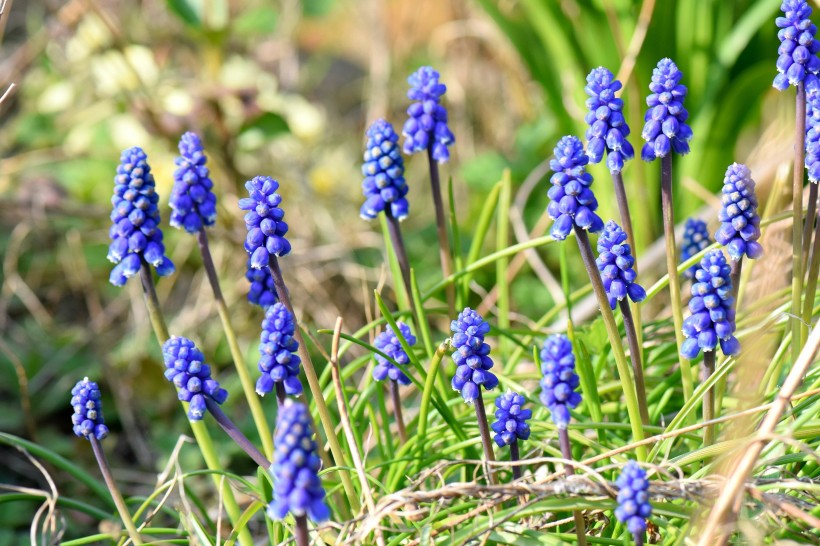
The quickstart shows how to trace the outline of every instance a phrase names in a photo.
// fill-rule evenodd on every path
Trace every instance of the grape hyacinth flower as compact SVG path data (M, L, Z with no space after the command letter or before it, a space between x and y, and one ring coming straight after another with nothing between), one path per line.
M122 152L115 179L114 193L111 200L113 208L110 216L112 223L109 233L111 241L107 257L116 266L112 269L109 279L114 286L124 286L127 280L139 272L143 261L153 266L159 276L168 276L175 272L174 264L165 255L162 232L160 228L160 213L157 205L159 198L155 190L155 182L145 153L140 147L132 147Z
M404 175L404 161L397 144L399 137L389 122L379 119L370 126L366 133L367 140L364 155L364 163L361 170L365 178L362 183L363 193L366 199L360 210L360 216L367 221L377 217L379 213L385 211L401 222L408 216L409 204L406 196L409 190Z
M321 465L308 411L304 404L288 399L280 410L274 437L275 451L272 473L274 478L273 489L273 499L266 510L270 518L277 520L284 519L289 512L297 518L297 524L308 515L315 523L329 519L330 512L325 502L325 493L318 475Z
M409 76L408 81L410 85L407 95L409 99L415 101L407 110L408 118L403 127L402 133L405 138L403 149L404 153L409 154L424 151L431 147L432 159L441 163L447 162L449 158L449 146L455 142L455 138L447 124L447 109L440 104L441 98L446 92L446 86L440 82L440 74L431 67L425 65Z
M820 78L814 75L809 75L805 81L807 105L806 124L805 164L810 182L817 184L820 179Z
M171 226L183 229L189 233L194 234L205 227L213 226L217 217L216 204L216 197L212 191L213 183L209 177L209 169L205 164L207 160L200 137L192 132L187 132L180 137L179 146L180 155L175 159L176 169L174 173L174 185L168 202L173 211L170 218Z
M402 347L398 337L389 325L386 330L378 335L374 342L375 347L390 356L396 362L405 366L409 365L410 359ZM391 361L376 353L375 357L378 363L373 369L372 374L374 380L379 381L389 379L403 385L411 384L409 377ZM403 337L410 346L415 345L417 339L412 333L408 325L398 321L397 325Z
M817 28L809 18L813 11L806 0L783 0L780 7L784 16L776 18L775 24L779 29L777 36L781 43L778 49L778 59L776 65L778 73L773 82L773 87L781 91L785 90L791 85L796 86L803 82L809 74L817 74L820 69L820 60L817 56L820 46L815 36Z
M629 461L624 467L616 482L619 489L617 499L618 505L615 511L616 518L621 522L626 524L628 531L633 534L637 543L643 544L643 535L647 528L646 519L652 515L652 508L649 501L648 490L649 484L646 478L646 473L635 461Z
M681 248L681 263L688 260L710 245L711 241L706 222L696 218L690 218L686 220L683 236L683 242ZM693 278L698 267L697 263L683 273L688 278Z
M262 324L261 341L259 349L260 357L258 365L261 375L256 384L256 392L261 396L271 392L277 383L281 383L285 393L289 395L297 395L302 393L303 388L299 380L299 375L301 359L296 353L299 345L294 336L296 327L294 318L282 303L276 303L268 308ZM280 402L285 398L281 395Z
M256 270L268 265L270 256L285 256L291 251L291 245L285 237L289 226L283 221L284 211L280 206L283 197L275 191L279 188L279 183L271 177L263 176L258 176L246 182L245 186L249 193L249 197L239 199L239 209L247 211L244 218L248 232L244 246L251 259L251 267Z
M490 346L484 342L484 336L489 332L490 327L477 312L467 307L459 314L457 319L451 322L453 352L452 357L457 367L451 383L454 390L459 391L466 403L471 404L480 396L480 386L490 391L498 385L498 379L490 370L493 366L493 362L489 356Z
M725 246L732 260L737 261L745 256L751 259L756 259L763 255L763 249L758 240L760 236L760 218L757 212L758 201L755 192L755 183L752 179L750 171L745 165L734 163L728 167L725 175L721 201L722 205L718 217L721 223L715 234L715 238L720 244Z
M564 136L558 143L554 150L555 158L550 161L550 167L554 172L550 179L552 186L547 193L550 200L547 210L548 214L554 221L551 231L551 236L557 240L565 240L574 226L596 233L602 230L604 226L603 222L596 213L598 203L590 187L593 181L592 175L586 172L585 167L590 161L585 153L581 141L573 136Z
M71 391L71 405L74 411L72 416L73 430L77 437L88 439L92 436L100 441L109 435L109 428L105 425L102 412L101 395L98 385L86 377L78 382Z
M689 153L689 142L694 134L687 123L688 113L683 104L688 89L679 82L684 75L670 58L663 58L653 71L652 80L649 86L652 93L647 97L646 102L649 107L645 115L645 124L641 135L646 141L642 149L641 156L643 160L649 162L665 157L672 151L681 155Z
M586 133L587 143L587 152L591 163L599 163L602 159L605 151L607 154L607 166L611 172L620 172L623 168L625 161L634 158L634 149L627 139L630 131L622 111L624 104L623 100L615 96L616 92L622 88L622 84L607 68L599 67L592 70L587 77L587 83L584 90L589 97L586 101L586 106L589 111L585 116L585 120L589 127Z
M527 440L531 432L528 422L533 412L529 409L522 409L527 400L520 394L510 391L496 398L495 403L497 409L495 413L496 421L490 426L495 433L494 439L499 447L509 446L518 440Z
M575 359L571 343L567 337L557 334L546 339L540 352L542 378L540 382L542 389L540 397L541 401L550 411L552 419L559 429L566 429L571 419L569 410L577 407L582 399L581 394L576 391L580 383L579 378L575 371Z
M633 268L635 260L632 256L630 245L626 243L627 235L616 222L609 220L598 240L597 247L599 256L596 262L601 274L611 309L615 309L618 302L627 297L635 303L643 301L646 296L646 292L635 280L637 275Z
M203 419L206 409L206 397L212 400L218 404L222 404L227 398L228 394L211 375L210 367L205 363L204 355L191 340L183 337L172 336L163 344L163 355L166 368L165 377L177 387L179 400L190 403L188 414L189 420L196 421Z
M278 301L274 281L268 266L264 266L259 269L254 269L249 258L247 264L246 278L251 284L247 297L250 303L266 309Z

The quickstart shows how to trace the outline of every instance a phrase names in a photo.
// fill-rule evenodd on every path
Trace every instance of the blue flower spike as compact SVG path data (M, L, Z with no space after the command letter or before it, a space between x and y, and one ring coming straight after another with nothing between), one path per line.
M248 231L244 246L251 259L251 267L256 270L268 266L271 256L281 257L287 255L292 248L285 236L288 230L288 225L283 221L284 211L280 206L282 199L281 195L276 192L279 187L279 183L271 177L263 176L257 176L244 184L250 197L239 199L239 209L246 211L244 219Z
M407 95L413 102L407 111L408 118L403 127L402 133L405 138L403 148L404 154L409 154L426 151L430 147L432 159L441 163L447 162L450 158L449 147L456 141L447 124L448 115L445 107L440 104L441 98L446 92L446 86L440 82L440 74L431 67L425 65L409 76L408 81L410 85Z
M490 371L493 366L493 360L489 357L490 347L484 340L485 335L490 331L490 326L478 313L468 307L459 314L457 319L451 322L451 330L453 334L451 341L452 346L455 350L452 354L452 358L456 365L456 371L451 383L453 389L459 391L466 403L471 404L480 396L480 387L483 386L485 390L493 390L498 384L498 378Z
M731 270L722 251L716 249L706 253L699 264L691 290L692 297L688 304L691 315L683 322L683 333L686 338L681 348L681 355L690 360L698 356L701 351L714 351L719 344L724 355L735 355L739 353L740 345L734 334L736 326L735 321L734 299L732 294Z
M681 263L685 262L710 245L711 241L706 222L696 218L688 218L685 225L681 250ZM693 278L698 267L697 263L685 271L684 275L688 278Z
M376 348L387 354L396 362L407 367L410 363L410 359L402 347L398 337L389 325L386 330L376 337L374 344ZM375 355L377 363L372 372L373 380L380 381L389 379L403 385L411 384L409 377L391 361L378 354ZM402 336L410 346L415 345L417 339L412 333L408 325L398 321L397 325Z
M158 204L159 198L155 190L155 182L145 153L140 147L132 147L122 152L116 175L114 179L115 185L111 202L113 207L110 217L112 225L109 231L110 243L107 258L115 265L110 274L109 281L116 286L124 286L127 280L138 273L144 261L155 268L159 276L167 276L173 274L175 270L174 264L165 256Z
M672 152L683 155L689 152L689 142L694 134L687 123L688 113L683 104L688 89L679 82L684 75L670 58L663 58L654 70L649 87L651 92L646 101L648 109L645 115L645 124L641 135L646 142L640 154L643 160L649 162L665 157Z
M259 350L260 358L258 365L261 375L256 384L256 392L261 396L271 392L276 383L282 383L285 393L289 395L297 395L303 392L303 388L299 380L301 358L297 355L298 343L294 337L296 325L293 317L283 303L277 303L267 308L262 325Z
M581 393L576 392L580 382L575 369L575 359L571 342L566 336L558 334L546 339L540 352L542 378L540 382L542 389L540 397L543 404L549 409L553 421L559 429L566 429L571 419L569 410L577 407L582 401Z
M214 226L217 217L216 204L216 197L213 192L213 183L210 178L203 146L199 136L192 132L188 132L182 135L178 146L180 154L175 160L174 184L169 201L172 212L170 219L171 226L182 229L189 233L194 234L206 227Z
M627 526L628 531L634 535L637 543L643 543L642 539L647 527L646 519L652 515L652 507L649 501L648 489L649 483L646 477L646 473L635 461L629 461L624 467L616 482L619 489L617 500L618 505L615 511L616 518Z
M508 446L519 440L527 440L530 436L531 431L528 422L532 415L532 411L523 407L527 401L521 394L510 391L497 397L495 401L496 409L495 413L496 421L490 426L495 433L494 440L499 447Z
M76 383L71 392L72 397L70 402L74 412L72 416L73 430L77 437L88 439L93 437L97 440L101 440L108 436L109 430L105 424L102 412L101 395L98 385L86 378Z
M722 189L721 207L718 217L721 223L715 234L715 238L721 245L725 246L732 260L737 261L745 256L751 259L756 259L762 256L764 250L758 241L761 234L760 227L760 218L757 212L758 202L755 192L755 183L752 179L750 171L745 165L734 163L727 168Z
M278 301L278 296L276 292L274 280L268 265L258 269L254 269L251 265L251 261L248 257L247 265L246 278L250 283L250 287L247 298L250 303L266 309L274 304Z
M607 157L607 166L612 173L622 172L625 161L634 158L634 149L627 139L630 131L623 113L624 102L614 94L622 88L622 84L607 68L599 67L592 70L587 77L587 83L584 90L589 97L586 101L587 112L585 120L589 127L586 133L588 155L591 163L600 163L606 151Z
M177 387L179 400L189 403L188 418L193 421L202 420L207 410L206 403L206 397L220 405L227 399L228 393L225 389L221 388L218 382L212 378L210 368L205 362L204 355L191 340L183 337L172 336L163 344L163 355L166 368L165 377Z
M817 74L820 69L820 59L816 56L820 48L820 44L815 37L818 28L808 19L813 11L806 0L783 0L780 7L784 15L775 19L776 26L780 29L777 34L781 43L778 49L778 59L776 65L778 73L773 82L773 87L781 91L786 90L790 85L797 86L806 79L809 74Z
M598 203L591 189L593 178L591 174L587 173L585 167L589 162L589 158L584 151L583 145L579 139L573 136L564 136L558 143L554 151L555 156L550 162L550 167L554 172L550 179L551 186L547 193L550 200L547 211L554 222L551 229L551 236L557 240L564 240L575 226L594 233L600 232L604 227L604 223L596 213Z
M817 184L820 179L820 78L812 74L807 77L805 81L807 101L806 144L805 166L807 170L810 182Z
M401 222L408 216L409 204L406 196L409 190L404 175L404 161L397 143L399 138L392 125L385 120L379 119L370 126L366 133L367 140L365 148L362 170L364 177L362 188L366 200L360 210L360 216L366 220L375 219L380 212L386 211Z
M646 292L636 281L637 274L633 267L635 260L632 255L630 246L627 242L627 234L618 224L610 220L598 240L597 247L599 255L596 261L598 268L601 273L603 284L606 291L610 307L614 310L618 302L627 297L637 304L646 298Z
M273 520L282 520L289 513L298 518L306 516L315 522L326 521L331 514L325 502L325 493L318 475L321 465L308 411L304 404L288 398L279 412L274 438L275 453L271 470L274 479L273 488L273 499L267 508L267 513Z

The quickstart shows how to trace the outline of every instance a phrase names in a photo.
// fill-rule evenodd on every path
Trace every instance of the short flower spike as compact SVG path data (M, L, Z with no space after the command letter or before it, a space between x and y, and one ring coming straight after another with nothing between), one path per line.
M407 198L408 188L404 175L404 161L397 144L398 137L391 124L380 118L370 126L365 134L367 138L362 169L364 178L362 185L363 193L366 199L360 210L360 216L367 221L376 218L380 212L386 211L399 221L403 220L408 216L409 206Z
M247 211L244 218L248 232L245 241L245 248L251 259L251 268L258 269L268 266L271 255L281 257L287 255L292 248L285 236L288 230L288 225L283 221L284 211L280 206L282 200L281 195L275 192L279 187L279 183L272 178L264 176L258 176L246 182L245 186L249 193L249 197L240 199L239 206L241 210Z
M271 469L273 476L273 501L268 505L267 512L272 519L279 520L284 519L289 512L297 517L307 516L316 523L329 519L330 512L325 502L325 493L318 475L321 465L308 411L304 404L287 398L278 416L274 439L275 453Z
M707 252L699 264L691 290L692 297L688 304L691 315L683 322L683 332L686 339L681 347L681 355L690 360L696 358L701 351L714 351L719 344L724 355L736 355L740 349L739 343L734 335L735 323L734 299L732 295L731 270L722 251L718 249Z
M205 362L204 355L189 338L173 336L163 344L163 355L166 368L165 377L177 387L179 400L189 403L188 418L193 421L201 420L207 411L206 402L206 396L221 405L227 398L228 393L225 389L221 388L218 382L212 378L210 368Z
M170 220L171 226L183 229L187 232L193 234L206 227L213 226L217 217L216 204L216 197L212 191L213 183L209 177L209 169L205 164L207 160L201 140L194 132L188 132L182 135L179 144L180 155L174 160L177 167L174 173L174 184L169 201L172 212Z
M611 172L621 172L626 161L634 157L634 149L627 139L630 131L623 112L624 101L614 95L622 86L621 82L615 78L609 70L603 67L598 67L589 73L584 90L589 97L586 101L587 112L585 120L589 127L586 133L587 142L587 152L591 163L599 163L607 152L607 165Z
M694 134L687 123L688 113L683 104L688 89L680 83L683 75L674 62L668 58L663 58L653 71L652 80L649 86L651 93L646 100L648 107L645 116L645 124L641 135L646 142L641 151L642 160L650 162L665 157L672 152L683 155L689 152L689 142Z
M452 358L456 365L456 371L451 383L453 389L460 392L465 402L469 404L479 398L481 386L490 391L498 385L498 379L490 370L493 366L493 360L489 357L490 346L484 342L484 336L489 332L490 327L476 311L466 307L451 324L451 330L453 334L451 339L452 345L455 350L452 354Z
M73 430L77 437L88 439L92 436L100 441L109 435L109 428L105 425L102 412L101 395L98 385L86 377L78 382L71 391L71 402L74 412L72 416Z
M648 490L649 484L647 480L645 471L633 461L629 461L623 469L621 474L615 482L619 489L617 500L618 505L614 513L619 522L625 523L630 533L635 534L640 534L645 532L647 528L646 519L652 515L652 508L649 501Z
M820 46L815 36L817 28L809 18L813 11L806 0L783 0L780 7L784 15L775 19L776 26L780 29L777 34L781 43L778 49L778 59L776 65L778 73L773 82L773 87L781 91L786 90L790 85L797 86L806 79L809 74L817 74L820 69L820 60L817 56Z
M805 165L808 173L808 177L810 181L816 184L820 179L820 78L810 74L806 79L807 110L806 135L806 148Z
M426 151L428 147L432 147L432 159L441 163L447 162L450 156L449 147L456 141L447 124L448 117L446 108L440 104L441 98L446 92L446 86L440 82L440 74L428 65L420 68L407 79L410 87L406 96L415 102L407 110L408 118L403 127L402 133L405 138L403 149L404 153L409 154Z
M107 257L115 266L111 272L109 281L116 286L124 286L127 280L139 272L143 260L155 268L159 276L167 276L173 274L175 270L174 264L165 255L165 248L162 242L163 236L160 226L160 213L157 205L159 198L155 190L155 182L145 153L140 147L132 147L122 152L115 180L114 194L111 200L113 207L110 217L113 223L109 231L111 241Z
M531 433L528 421L532 415L532 410L522 408L527 400L521 395L511 391L496 397L495 404L497 408L495 412L496 421L490 426L495 433L494 439L499 447L507 446L518 440L527 440Z
M711 241L706 222L696 218L688 218L685 224L683 238L683 242L681 248L681 263L686 261L710 245ZM693 278L698 267L697 263L691 267L684 273L687 278Z
M632 255L630 246L627 242L627 234L615 222L610 220L598 240L597 247L599 255L596 261L598 268L601 273L603 284L607 294L610 306L614 310L618 302L627 297L635 303L643 301L646 296L646 292L636 281L637 274L633 268L635 260Z
M572 345L568 338L562 335L554 335L546 339L540 352L542 377L541 382L542 392L540 398L543 404L550 410L552 419L558 428L566 429L570 421L570 410L578 406L582 400L580 393L576 392L580 382L575 369L575 359L572 349Z
M250 303L266 309L277 302L278 298L273 277L268 266L264 266L259 269L254 269L251 265L251 261L248 257L247 265L246 278L251 284L247 297Z
M594 233L600 232L604 226L603 222L596 212L598 203L591 189L593 179L592 175L586 172L585 167L590 161L584 150L583 145L579 139L573 136L565 136L558 143L554 151L555 158L550 161L550 167L554 172L550 179L552 186L548 191L550 202L547 209L548 214L554 221L551 230L551 236L557 240L564 240L575 226Z
M281 382L287 395L296 395L302 393L303 389L298 377L300 370L300 357L296 354L298 349L298 342L294 337L296 325L293 317L283 303L276 303L267 308L265 317L262 323L261 341L259 349L260 357L258 365L261 375L256 384L256 393L262 396L272 391L275 384Z
M374 344L376 348L387 354L396 362L405 366L409 365L410 360L407 354L402 347L398 337L389 325L386 330L378 335L375 340ZM411 380L396 366L392 362L377 353L375 357L378 363L373 369L372 374L374 380L381 381L388 379L395 381L402 385L407 385L411 384ZM408 345L413 346L417 340L410 330L409 326L402 322L398 322L397 325L401 333Z
M762 256L763 249L758 240L761 234L760 229L760 218L757 212L758 202L755 192L755 183L752 179L750 171L745 165L734 163L727 169L722 190L721 207L718 218L722 222L715 234L715 238L720 244L725 246L732 260L738 261L745 256L751 259L756 259Z

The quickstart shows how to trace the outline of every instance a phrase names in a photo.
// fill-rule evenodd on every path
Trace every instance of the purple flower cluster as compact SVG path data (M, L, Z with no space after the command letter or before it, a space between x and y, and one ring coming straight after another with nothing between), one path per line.
M706 222L696 218L690 218L686 220L683 236L683 241L681 247L681 262L685 262L710 245L711 241ZM685 271L686 278L693 278L698 267L697 263Z
M188 132L182 135L179 144L180 156L176 158L175 163L177 167L174 173L174 184L169 201L172 212L170 219L171 226L183 229L189 233L195 233L206 227L213 226L217 217L216 204L216 197L212 191L213 183L209 177L209 169L205 164L207 160L200 138L194 132Z
M547 209L548 214L554 221L551 230L551 236L557 240L565 240L574 226L596 233L602 230L605 224L596 213L598 203L590 187L593 181L592 175L586 172L585 166L590 162L580 140L573 136L564 136L558 143L554 151L555 158L550 161L550 167L554 172L550 179L552 186L548 191L550 202Z
M228 393L225 389L221 388L218 382L212 378L210 368L205 362L204 355L191 340L182 337L173 336L163 344L163 355L166 368L165 377L177 387L179 400L189 403L188 418L194 421L202 419L207 410L206 403L206 397L221 405L227 398Z
M273 277L268 266L264 266L258 269L253 269L250 258L247 260L247 269L245 277L251 284L247 297L248 301L265 309L276 303L278 298Z
M773 85L776 89L783 91L791 85L796 86L805 80L809 74L817 74L820 69L820 59L816 56L820 48L820 44L815 37L818 28L808 19L813 11L806 0L783 0L780 7L784 16L776 18L775 24L779 29L777 36L781 43L778 49L778 59L776 64L778 75L774 78Z
M630 245L626 242L628 234L610 219L598 240L597 247L599 254L596 262L602 277L604 287L607 293L610 306L614 310L618 302L628 296L635 303L643 301L646 296L645 290L635 281L637 274L633 268L635 260L631 253Z
M256 384L256 392L262 396L272 391L275 383L282 383L287 394L292 395L297 395L304 391L298 377L300 369L301 358L296 354L298 348L298 343L294 337L296 325L294 318L290 313L285 305L281 303L276 303L267 308L265 317L262 323L261 342L259 349L260 357L258 365L261 375Z
M450 156L448 147L454 143L455 139L447 124L448 117L446 108L440 104L441 98L446 92L446 86L440 82L440 76L438 72L429 66L424 66L409 76L408 81L410 85L407 95L409 99L415 101L407 110L408 118L403 127L402 133L405 137L403 149L404 153L409 154L426 150L431 146L432 158L441 163L447 162Z
M74 412L72 416L73 430L76 436L88 439L92 436L100 441L109 435L109 428L105 425L102 411L101 394L97 384L86 377L77 383L71 391L72 398L70 402Z
M455 350L452 354L452 358L456 365L456 371L451 383L453 389L460 392L465 402L469 404L476 400L480 394L480 385L489 391L498 385L498 379L490 370L493 366L493 360L489 357L490 346L484 342L484 336L489 332L490 327L476 311L466 307L451 324L453 335L450 342Z
M389 355L392 360L406 367L410 363L410 359L402 347L398 337L389 325L386 330L377 336L374 343L376 348ZM373 380L380 381L387 379L395 381L402 385L409 385L411 381L408 376L392 362L377 353L375 356L378 363L372 371ZM413 346L417 340L406 323L398 322L397 325L402 336L409 346Z
M648 490L649 484L644 470L633 461L629 461L616 481L619 490L617 498L618 505L615 511L616 518L621 522L625 523L630 533L635 534L640 534L645 532L647 528L646 519L652 515L652 508L649 501Z
M497 409L495 413L496 421L490 426L495 433L494 439L500 448L509 445L518 440L527 440L530 436L531 431L528 422L533 412L529 409L522 409L527 400L520 394L513 392L507 392L496 398L495 403Z
M811 182L816 183L820 180L820 78L814 75L809 75L805 81L807 104L806 123L805 166L808 172L808 177Z
M391 124L380 118L370 126L366 133L367 139L362 170L365 177L362 184L363 192L366 199L360 210L360 216L367 221L376 218L380 212L385 211L398 220L403 220L408 216L409 204L406 196L409 190L404 177L404 162L397 144L399 138Z
M570 410L578 406L582 400L580 393L576 392L580 382L575 370L575 359L572 349L572 345L568 338L562 335L554 335L546 339L540 352L542 378L540 382L542 389L540 397L543 404L550 410L552 419L558 428L566 429L571 419Z
M244 218L248 232L245 242L245 248L251 258L251 268L260 269L269 264L270 256L285 256L291 251L291 245L285 237L289 226L283 221L284 211L280 206L283 197L275 191L279 188L279 183L272 178L264 176L258 176L246 182L245 186L249 193L249 197L240 199L239 204L240 209L247 211Z
M725 175L721 201L722 205L718 217L721 223L715 234L715 238L720 244L725 246L731 258L736 261L745 256L751 259L756 259L763 255L763 249L758 240L761 234L760 227L760 218L757 212L758 202L755 192L755 183L751 177L750 171L745 165L734 163L728 167Z
M623 113L624 101L614 95L622 87L622 83L614 77L610 71L602 66L592 70L587 77L587 83L584 90L589 97L586 101L586 106L588 110L585 120L589 127L586 133L587 143L587 152L591 163L599 163L602 159L605 151L607 155L607 165L611 172L620 172L623 168L625 161L634 158L634 150L626 137L631 133Z
M648 109L645 115L645 124L641 135L646 141L641 152L642 159L649 162L665 157L672 151L679 154L687 154L689 150L689 142L693 135L691 128L687 125L688 113L683 104L688 89L679 82L684 75L670 58L663 58L653 71L652 80L649 86L651 93L646 100Z

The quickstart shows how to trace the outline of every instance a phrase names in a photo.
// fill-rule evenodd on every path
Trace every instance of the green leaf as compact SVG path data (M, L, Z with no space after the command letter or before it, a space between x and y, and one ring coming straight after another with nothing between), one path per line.
M167 4L170 11L174 14L187 25L197 29L202 29L203 16L202 18L203 11L202 0L167 0Z
M275 29L277 25L279 16L278 12L271 6L267 6L248 9L235 19L233 29L236 34L245 35L266 35L272 33Z
M285 118L278 114L271 112L267 112L245 124L240 132L244 132L254 130L260 131L266 137L273 137L290 131L289 127Z

